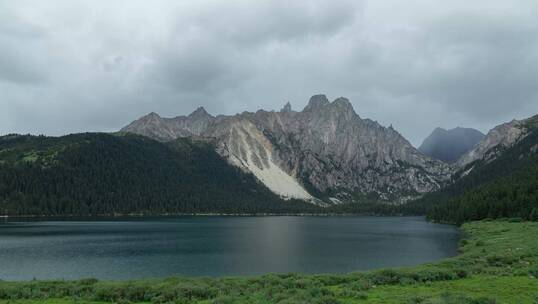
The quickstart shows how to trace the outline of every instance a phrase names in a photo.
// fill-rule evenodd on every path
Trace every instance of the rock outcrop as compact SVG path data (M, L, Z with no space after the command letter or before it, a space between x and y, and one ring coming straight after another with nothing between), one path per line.
M496 158L503 151L517 143L526 136L531 128L538 126L538 115L522 120L514 120L497 126L488 132L484 139L479 142L475 147L465 154L457 161L456 165L461 168L466 166L471 163L478 160L483 160L488 162Z

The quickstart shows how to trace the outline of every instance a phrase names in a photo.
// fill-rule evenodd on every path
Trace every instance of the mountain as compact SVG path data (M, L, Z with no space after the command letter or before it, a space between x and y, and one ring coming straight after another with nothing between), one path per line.
M516 144L527 136L538 124L538 115L522 120L513 120L510 122L499 125L489 131L487 135L472 149L463 155L461 157L456 163L459 168L464 167L478 160L490 161L494 159L506 149Z
M55 137L11 135L0 137L0 215L37 215L41 216L68 215L158 214L199 213L221 212L226 213L269 213L307 212L315 209L314 205L301 201L284 201L261 184L252 176L229 164L218 155L212 145L187 139L178 139L164 143L136 135L86 134L76 134L68 136Z
M280 112L260 110L254 113L246 112L231 116L222 115L214 117L205 112L172 118L163 118L153 113L140 118L121 130L121 132L135 133L163 141L168 141L184 137L193 138L214 144L216 152L229 163L253 175L275 193L285 198L295 198L314 202L337 203L344 201L363 201L368 200L401 201L439 188L450 179L451 168L442 162L423 155L392 127L386 128L369 119L361 119L347 98L339 98L331 102L323 95L315 95L309 101L307 106L301 111L293 111L289 102Z
M429 218L439 221L456 223L487 218L516 217L527 219L538 220L538 131L537 116L524 120L501 125L494 128L475 150L482 151L488 144L492 144L491 148L471 163L456 172L453 183L437 191L426 194L420 199L410 202L405 208L419 214L427 213Z
M453 129L448 130L441 128L437 128L424 140L419 149L424 154L448 163L454 163L464 154L470 150L486 136L479 131L471 128L462 128L458 127Z

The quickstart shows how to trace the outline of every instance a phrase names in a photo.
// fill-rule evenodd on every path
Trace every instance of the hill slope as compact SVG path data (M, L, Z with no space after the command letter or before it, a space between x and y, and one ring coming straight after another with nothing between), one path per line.
M438 191L427 194L420 199L409 203L405 208L416 213L427 213L429 218L438 221L461 223L467 221L488 218L517 217L532 220L538 219L538 130L537 126L526 125L527 131L524 137L511 147L506 148L494 147L496 157L476 160L464 167L456 174L454 183Z
M483 139L485 135L479 131L471 128L458 128L447 130L441 128L437 128L424 140L419 149L424 154L449 163L454 163L464 154L470 150L475 145Z
M0 215L56 215L147 214L218 212L232 213L293 212L299 210L308 210L315 207L301 201L284 201L256 181L254 177L230 165L214 152L214 147L182 138L165 144L144 137L132 135L120 136L105 134L77 134L61 137L42 137L13 135L0 137Z
M497 126L488 132L484 138L469 151L460 157L456 164L459 168L464 167L473 162L479 160L489 161L493 160L506 149L512 147L526 137L529 133L529 132L538 127L538 114L529 118L521 120L514 120Z

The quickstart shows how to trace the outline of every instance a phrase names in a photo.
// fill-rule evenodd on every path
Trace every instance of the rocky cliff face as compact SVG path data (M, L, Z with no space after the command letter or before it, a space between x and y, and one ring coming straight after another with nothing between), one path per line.
M454 163L464 154L469 151L486 136L479 131L471 128L465 128L457 127L457 128L446 130L442 128L436 128L424 141L419 148L421 152L436 159L444 161L448 163Z
M522 120L513 120L510 122L499 125L489 131L485 138L475 145L473 149L461 156L456 165L461 168L475 161L480 160L490 161L496 158L504 150L514 145L526 136L531 128L538 126L538 115Z
M331 102L323 95L316 95L311 98L307 106L301 112L293 111L288 103L280 112L268 111L213 117L206 113L200 116L200 120L192 119L194 113L187 117L164 119L151 114L134 122L122 130L152 137L161 140L168 140L179 137L197 137L215 143L217 152L231 163L253 174L270 189L284 197L336 203L343 201L361 201L368 198L395 202L437 189L450 178L451 170L448 165L423 155L391 127L386 128L369 119L361 119L347 99L339 98Z

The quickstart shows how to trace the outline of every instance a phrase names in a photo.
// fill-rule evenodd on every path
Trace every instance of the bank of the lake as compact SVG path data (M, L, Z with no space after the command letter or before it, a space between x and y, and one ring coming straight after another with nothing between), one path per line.
M434 263L412 267L380 270L342 275L309 275L295 274L267 275L249 278L177 278L115 282L94 280L60 281L0 282L0 303L109 303L113 302L154 303L529 303L534 304L538 299L538 229L538 222L483 221L468 223L462 226L465 237L460 243L460 255Z

